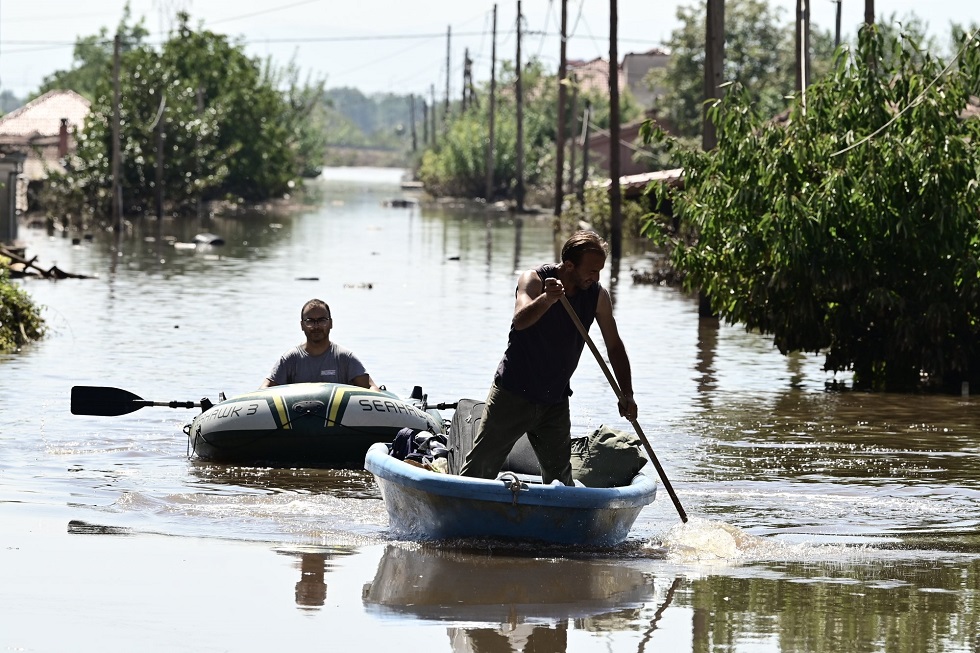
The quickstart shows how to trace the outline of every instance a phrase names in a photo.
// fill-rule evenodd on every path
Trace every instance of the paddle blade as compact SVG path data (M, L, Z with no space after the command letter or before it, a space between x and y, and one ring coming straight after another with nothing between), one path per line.
M71 413L76 415L115 416L127 414L138 410L146 405L143 399L130 392L118 388L91 386L73 386L71 394Z

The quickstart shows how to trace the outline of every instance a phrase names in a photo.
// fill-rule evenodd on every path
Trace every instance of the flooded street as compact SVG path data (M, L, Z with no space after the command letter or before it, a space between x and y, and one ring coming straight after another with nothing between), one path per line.
M334 169L312 184L316 202L291 213L259 212L232 217L138 222L117 243L109 232L79 240L22 226L20 238L40 263L94 278L20 282L42 307L51 332L40 342L0 360L0 651L139 651L398 650L460 653L658 651L980 652L980 399L973 396L881 395L828 390L821 357L782 357L768 338L697 316L697 301L677 289L634 283L630 270L647 271L652 264L644 243L628 243L618 271L602 271L633 367L639 421L692 521L683 527L665 491L642 512L628 540L614 549L591 551L542 546L422 545L393 539L374 479L362 470L274 469L212 465L189 458L184 429L194 410L150 407L119 417L72 416L68 404L72 385L117 386L154 401L196 401L255 390L281 352L303 340L297 321L302 303L316 296L330 303L334 319L332 339L357 353L374 379L402 397L420 384L431 403L484 398L506 342L517 272L556 259L549 217L485 214L449 204L391 207L385 201L403 197L398 170ZM572 435L584 435L603 424L629 431L601 369L586 350L572 382ZM191 246L195 235L208 231L226 240L220 247Z

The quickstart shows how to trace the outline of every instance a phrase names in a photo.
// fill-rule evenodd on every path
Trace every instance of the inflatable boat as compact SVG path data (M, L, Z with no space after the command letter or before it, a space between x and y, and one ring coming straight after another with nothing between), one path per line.
M277 386L228 398L221 395L217 404L206 398L199 401L152 401L120 388L93 386L73 386L71 396L71 412L76 415L115 416L127 414L145 407L201 408L202 412L184 427L190 453L203 461L248 465L326 467L361 467L368 448L376 442L391 442L400 429L406 428L443 434L446 427L439 410L456 404L429 406L421 388L416 386L409 399L404 400L385 390L375 391L351 385L328 383L306 383Z
M201 460L226 463L313 466L362 466L367 449L376 442L390 442L401 428L421 429L435 433L444 433L445 426L438 410L428 408L419 387L408 401L386 391L375 391L351 385L328 383L303 383L273 387L230 398L208 407L185 427L190 449Z

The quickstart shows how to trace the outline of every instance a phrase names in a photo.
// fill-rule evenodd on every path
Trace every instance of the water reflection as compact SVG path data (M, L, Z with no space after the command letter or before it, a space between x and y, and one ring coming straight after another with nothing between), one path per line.
M980 644L980 594L976 591L979 567L977 562L936 561L934 569L926 570L903 564L773 564L750 568L732 575L713 575L691 581L688 597L682 602L693 606L694 651L743 650L766 641L774 650L825 653L845 653L876 650L913 651L951 650L975 652Z
M375 499L380 497L377 487L369 473L359 469L283 468L274 468L225 465L188 460L188 469L201 487L214 486L227 486L280 493L328 494L342 499Z
M719 318L705 317L699 319L697 323L697 356L695 368L699 376L697 378L698 382L697 387L699 396L706 400L708 393L716 387L714 360L718 342Z
M566 650L568 629L573 626L590 631L619 630L625 621L635 622L641 605L656 591L653 577L630 566L609 561L537 557L531 552L505 554L407 545L391 545L386 547L373 581L364 586L363 601L368 611L383 614L390 612L430 621L475 622L474 626L448 628L453 651L503 652L544 650L559 653ZM674 579L666 600L647 627L652 633L681 580Z
M298 551L279 551L279 554L298 558L299 579L295 585L295 604L302 610L317 610L324 607L328 593L328 586L325 579L326 573L331 567L334 560L352 555L356 552L353 548L337 548L322 550Z

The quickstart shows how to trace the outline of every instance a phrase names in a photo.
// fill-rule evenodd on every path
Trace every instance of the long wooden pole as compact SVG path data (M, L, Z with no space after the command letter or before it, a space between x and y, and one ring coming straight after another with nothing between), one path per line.
M486 185L485 198L488 205L494 201L494 177L495 155L495 121L496 99L496 78L495 74L497 18L497 7L495 3L493 10L491 57L491 71L489 93L488 124L488 138L486 154Z
M611 0L610 9L609 81L610 139L610 154L609 167L611 184L609 197L611 218L610 239L611 256L613 260L620 260L622 251L622 195L620 182L621 168L619 82L618 37L618 9L617 0Z
M618 384L578 316L566 297L562 295L560 300L576 327L595 357L599 365L620 402L625 399ZM673 503L683 523L687 523L688 519L687 515L649 442L636 419L629 419L630 422L643 444L645 449Z
M567 89L566 85L567 63L567 0L561 0L561 20L560 51L558 75L557 124L555 190L553 214L554 218L553 231L557 235L560 231L565 188L564 178L565 154L565 137Z
M523 65L521 56L522 34L522 17L521 0L517 0L516 48L516 78L515 83L516 105L516 154L517 158L516 165L516 173L517 177L515 187L516 212L519 214L524 213L525 188L524 171L524 134L523 111Z
M725 28L724 23L724 0L707 0L706 11L706 38L704 90L705 105L703 111L703 122L702 149L707 152L717 145L716 127L707 115L708 101L720 97L720 87L723 81Z
M121 129L120 86L120 34L117 32L114 38L113 57L113 112L112 117L111 192L111 216L113 227L117 232L121 231L122 213L120 169L121 169L121 138L120 133Z

